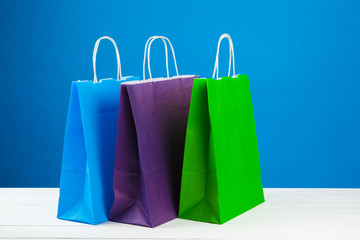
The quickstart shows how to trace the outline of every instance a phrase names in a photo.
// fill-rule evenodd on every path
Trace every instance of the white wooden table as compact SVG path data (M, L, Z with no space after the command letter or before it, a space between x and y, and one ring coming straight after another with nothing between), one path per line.
M250 239L327 239L345 240L349 239L360 240L360 189L265 189L266 202L252 210L222 225L218 225L178 219L169 222L154 229L112 222L108 222L95 226L60 220L56 218L58 195L59 190L54 188L30 188L26 189L0 188L0 239L118 239L142 239L146 238L167 239L195 239L213 238L222 239L227 238Z

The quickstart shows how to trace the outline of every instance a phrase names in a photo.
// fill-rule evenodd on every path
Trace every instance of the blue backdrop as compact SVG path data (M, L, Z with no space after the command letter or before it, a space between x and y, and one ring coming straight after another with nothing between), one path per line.
M303 1L166 1L47 1L31 1L0 1L0 21L1 25L0 56L1 91L0 102L0 187L57 187L59 182L64 132L71 81L82 79L92 79L92 49L97 38L104 35L112 36L118 43L124 75L142 75L143 48L147 38L153 35L164 35L171 39L175 49L180 74L197 74L203 77L211 77L218 38L223 33L230 33L234 42L237 73L249 75L256 121L264 187L360 187L360 14L360 1ZM116 77L116 59L110 42L105 42L99 47L98 62L98 77ZM155 76L165 76L163 47L161 41L155 43L152 52L152 69ZM220 58L220 75L227 74L228 46L224 43Z

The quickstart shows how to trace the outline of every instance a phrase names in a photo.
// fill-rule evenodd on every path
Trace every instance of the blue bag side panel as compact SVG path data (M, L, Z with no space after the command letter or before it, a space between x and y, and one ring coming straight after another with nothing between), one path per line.
M93 224L98 224L107 221L114 197L112 189L117 127L120 92L120 84L125 81L140 79L137 77L126 77L119 81L112 79L102 80L98 83L94 83L90 81L79 81L73 82L73 87L76 91L71 94L75 100L71 98L70 102L68 120L66 132L64 148L62 177L61 178L61 193L59 203L59 218L69 220ZM71 194L67 194L69 199L66 204L62 204L62 199L67 195L62 196L62 192L71 192ZM82 142L83 146L82 155L79 154L79 141L80 133L81 131ZM68 175L68 169L80 173L77 178ZM71 108L73 101L77 106L76 111ZM76 121L73 120L75 115Z
M84 197L88 191L86 184L87 171L85 146L80 107L77 84L73 82L70 96L68 113L65 132L63 155L60 185L60 193L58 209L58 218L68 220L84 222L91 222L92 220L91 204L84 199Z
M93 224L97 224L108 220L111 208L114 198L112 186L113 186L114 165L116 145L116 140L118 119L120 92L120 84L125 81L133 80L133 78L129 78L125 80L119 81L113 79L103 80L97 83L89 82L84 82L78 85L79 92L80 106L82 116L87 159L89 183L90 187L90 198L92 202L92 211L94 215Z

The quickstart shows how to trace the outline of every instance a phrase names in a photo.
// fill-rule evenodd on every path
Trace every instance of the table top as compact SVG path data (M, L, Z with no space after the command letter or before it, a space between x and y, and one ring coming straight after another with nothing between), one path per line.
M176 219L153 229L139 226L111 222L107 222L96 226L56 219L59 189L55 188L0 188L0 239L101 239L143 239L147 238L166 239L200 239L213 238L222 239L226 238L249 239L333 239L341 240L352 239L360 240L360 189L264 189L266 202L228 222L222 225L205 223L180 219Z

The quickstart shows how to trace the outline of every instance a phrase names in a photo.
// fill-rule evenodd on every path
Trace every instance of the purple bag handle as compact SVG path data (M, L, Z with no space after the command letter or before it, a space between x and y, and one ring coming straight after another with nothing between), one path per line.
M177 76L179 76L176 59L174 49L169 39L163 36L153 36L148 39L146 43L144 52L143 71L143 78L145 81L145 69L146 55L147 53L148 66L148 70L150 79L152 79L152 77L150 65L150 53L151 45L153 41L160 38L164 43L165 48L166 60L167 77L169 78L168 59L168 53L166 41L167 41L171 48L173 56L176 72Z

